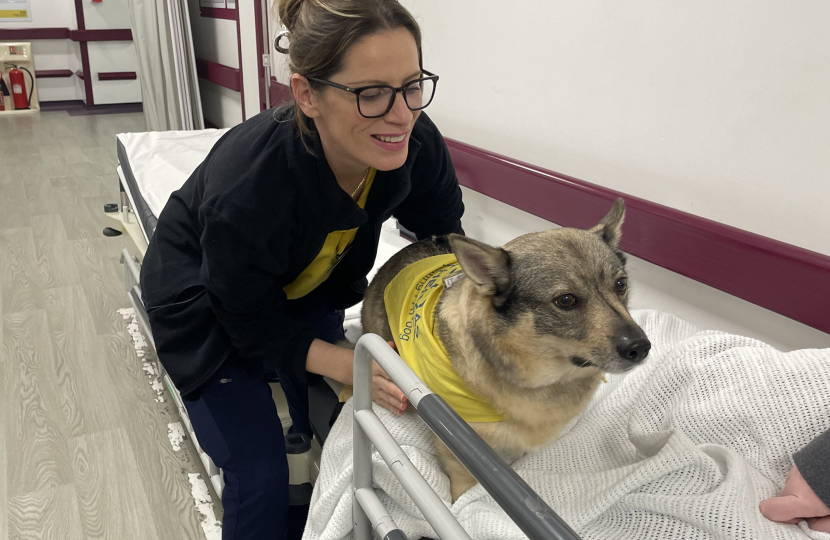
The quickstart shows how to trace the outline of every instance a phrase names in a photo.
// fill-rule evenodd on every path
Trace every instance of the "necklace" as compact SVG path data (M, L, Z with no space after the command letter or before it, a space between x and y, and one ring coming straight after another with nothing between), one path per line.
M355 196L358 192L363 186L368 176L369 171L371 167L367 167L366 171L363 178L358 186L351 195L351 197L353 200Z

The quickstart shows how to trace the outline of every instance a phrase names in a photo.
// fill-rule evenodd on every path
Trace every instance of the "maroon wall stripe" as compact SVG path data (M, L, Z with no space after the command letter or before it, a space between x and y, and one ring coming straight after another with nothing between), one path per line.
M258 90L260 106L260 111L267 109L265 85L265 71L262 60L264 54L262 29L263 21L263 15L260 2L255 1L254 4L257 42L256 46L258 62L257 67ZM270 86L270 80L268 85Z
M88 107L94 105L94 98L92 86L92 78L91 74L88 50L88 46L86 42L80 42L79 45L81 56L82 68L79 76L84 83L85 97L85 103ZM85 31L85 19L83 9L83 0L74 0L74 2L78 31ZM88 74L85 78L84 74Z
M92 29L90 30L74 30L70 31L70 40L77 42L102 41L133 41L132 33L130 29Z
M98 72L98 80L101 81L131 80L137 80L137 72Z
M198 59L196 61L197 73L199 77L234 91L240 92L242 88L241 81L241 74L240 70L210 61Z
M81 54L82 66L81 74L79 77L84 81L84 85L86 101L86 105L90 106L94 105L94 100L92 84L92 78L89 59L88 48L88 44L82 41L79 45Z
M78 30L85 30L85 18L83 10L83 0L74 0L75 11L76 15L76 19Z
M621 248L628 253L830 334L830 257L677 210L508 158L448 138L447 142L461 185L563 226L587 228L595 224L607 212L614 198L623 197L626 201L627 211Z
M46 39L69 39L71 31L67 28L26 28L24 29L0 29L0 40L9 41L24 41Z
M244 79L242 75L243 64L241 48L241 33L240 22L237 16L236 20L237 42L239 72L238 76L240 97L242 111L242 119L244 122L247 118L245 104ZM261 65L261 55L259 58L259 62Z
M67 69L61 70L36 70L35 73L36 78L40 79L51 78L63 78L70 77L74 74L71 70Z
M200 16L206 18L213 18L231 20L238 20L238 9L222 8L216 8L200 7Z

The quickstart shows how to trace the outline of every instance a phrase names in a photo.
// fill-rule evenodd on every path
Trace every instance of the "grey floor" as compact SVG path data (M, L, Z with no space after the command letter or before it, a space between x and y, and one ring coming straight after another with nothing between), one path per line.
M101 209L104 202L117 202L115 133L145 130L142 114L70 117L66 112L49 112L30 116L0 117L0 346L0 540L107 538L129 540L204 538L190 493L187 472L203 472L190 443L175 453L167 437L167 423L179 420L170 398L157 404L117 309L130 306L123 289L123 271L118 259L123 246L135 250L127 236L105 238L101 230L109 224Z

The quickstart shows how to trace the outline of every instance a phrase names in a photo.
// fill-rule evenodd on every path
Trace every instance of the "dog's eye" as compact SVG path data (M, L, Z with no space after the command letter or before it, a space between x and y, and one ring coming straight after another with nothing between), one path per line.
M565 294L558 297L553 302L559 307L563 309L569 309L574 307L577 303L577 298L573 295L569 294Z
M627 278L619 278L615 283L615 288L616 292L621 294L625 292L627 290L628 284Z

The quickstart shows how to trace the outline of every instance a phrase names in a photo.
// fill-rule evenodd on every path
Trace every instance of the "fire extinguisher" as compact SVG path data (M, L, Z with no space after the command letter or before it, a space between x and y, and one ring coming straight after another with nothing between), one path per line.
M13 69L9 71L9 75L12 93L15 109L28 109L30 105L30 101L34 90L34 78L29 70L24 67L22 69L28 73L31 80L31 84L28 99L25 92L26 87L25 80L22 72L17 66L13 66Z

